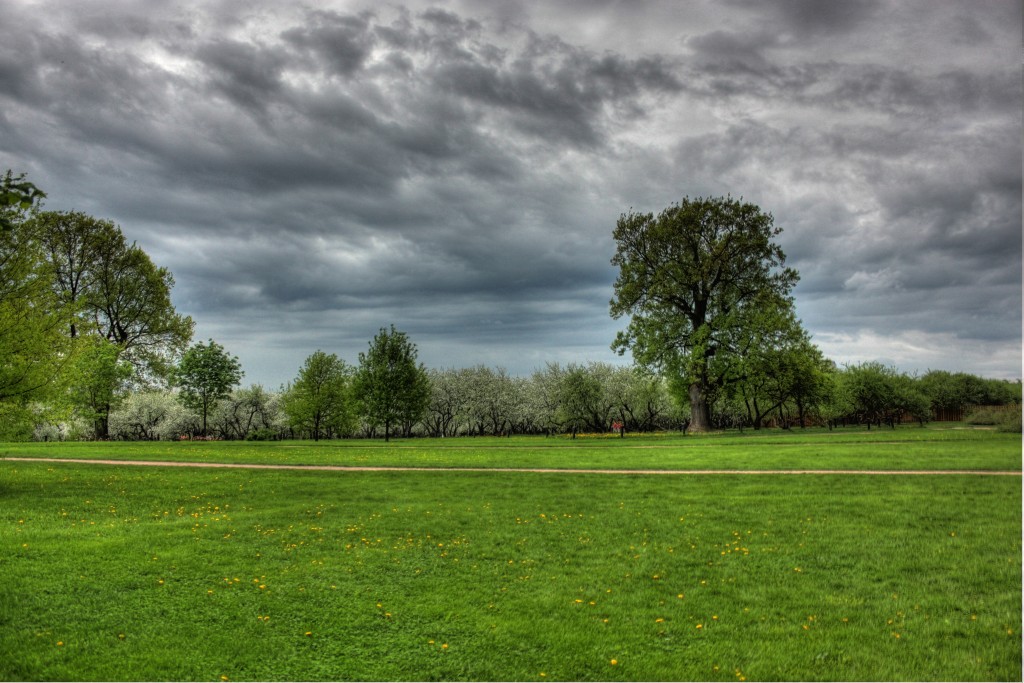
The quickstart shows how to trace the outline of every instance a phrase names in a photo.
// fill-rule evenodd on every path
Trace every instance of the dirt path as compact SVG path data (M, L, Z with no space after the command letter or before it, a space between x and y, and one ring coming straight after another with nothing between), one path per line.
M632 475L861 475L966 475L989 476L1022 476L1022 471L948 470L839 470L817 469L779 470L701 470L593 469L449 467L383 466L299 465L194 462L60 458L2 457L0 461L65 463L99 465L122 465L129 466L293 470L356 472L463 472L520 473L595 474Z

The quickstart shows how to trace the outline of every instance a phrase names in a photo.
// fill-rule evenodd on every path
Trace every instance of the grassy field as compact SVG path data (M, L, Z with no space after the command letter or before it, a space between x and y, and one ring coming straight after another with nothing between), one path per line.
M1021 436L987 430L954 428L945 423L927 428L813 430L786 432L779 430L699 436L664 435L617 438L520 437L394 440L390 443L364 440L261 442L188 442L28 443L0 444L0 456L81 458L238 463L422 467L509 467L622 469L888 469L895 470L946 469L1021 470Z
M801 680L1021 680L1021 480L1019 476L693 475L674 477L486 472L331 472L146 468L0 461L0 678L8 680ZM308 463L571 467L1021 469L1020 437L962 430L902 429L887 431L607 440L516 439L310 444L99 444L1 445L0 454L18 455Z

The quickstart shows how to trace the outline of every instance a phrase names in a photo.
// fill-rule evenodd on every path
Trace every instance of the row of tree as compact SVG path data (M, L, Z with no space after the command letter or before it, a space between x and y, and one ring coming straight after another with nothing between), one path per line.
M275 392L259 385L237 388L241 373L236 360L214 341L191 346L175 373L175 389L124 390L116 397L108 420L109 438L131 440L169 440L207 436L225 440L322 439L353 437L427 436L434 437L527 434L619 433L685 429L691 421L687 403L673 396L669 381L636 368L599 363L562 365L551 363L527 377L514 376L499 368L425 369L416 363L416 348L402 332L382 329L356 367L322 350L309 355L293 381ZM737 393L713 402L710 424L719 429L855 424L892 426L910 420L924 422L943 411L964 409L976 405L1008 405L1021 403L1021 383L985 379L968 374L933 371L916 378L875 362L842 368L825 368L816 393L779 401L774 394L765 399L773 406L769 415L754 407L756 395ZM32 428L36 439L96 438L95 425L83 417L57 422L45 419L46 411L40 411Z
M929 419L936 411L1020 402L1020 383L997 382L961 373L930 372L916 379L875 362L839 369L817 349L795 315L790 291L798 278L773 240L779 231L759 208L728 198L685 200L659 214L623 214L615 228L617 278L610 312L631 319L612 347L633 353L636 367L550 364L525 378L484 367L430 371L417 362L416 346L396 328L381 329L354 366L323 350L310 354L292 382L275 393L258 386L238 390L243 374L239 361L213 340L192 345L193 321L175 312L170 295L175 280L113 224L78 212L44 212L38 204L44 195L23 177L7 174L0 185L0 432L0 439L36 433L42 437L155 438L216 435L221 438L383 436L537 433L624 432L686 427L694 432L719 427L856 423L872 425Z

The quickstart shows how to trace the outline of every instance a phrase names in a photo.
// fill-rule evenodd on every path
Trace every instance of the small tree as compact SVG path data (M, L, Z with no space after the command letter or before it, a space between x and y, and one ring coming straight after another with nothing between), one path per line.
M229 395L233 387L238 385L243 375L238 359L228 354L223 347L211 339L208 344L198 343L187 350L172 375L173 383L179 387L181 401L188 408L199 411L202 417L202 435L207 436L207 421L210 410L219 401Z
M416 365L417 349L404 333L397 331L392 324L390 331L382 328L369 344L369 351L359 354L359 366L354 379L353 388L361 414L371 425L384 425L385 441L389 441L393 425L403 425L409 427L421 419L424 414L430 398L430 382L423 364Z
M347 434L353 430L354 418L350 403L349 386L353 371L346 363L335 355L318 350L308 357L294 382L286 391L283 398L284 407L290 426L309 432L316 442L322 435Z

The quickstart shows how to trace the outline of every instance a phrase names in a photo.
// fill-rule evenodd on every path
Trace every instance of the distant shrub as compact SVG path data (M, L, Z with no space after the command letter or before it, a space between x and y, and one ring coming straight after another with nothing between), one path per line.
M245 440L250 441L270 441L279 439L277 430L269 428L262 428L250 432L246 435Z
M1004 420L997 425L997 429L1002 432L1022 433L1022 415L1020 409L1011 412L1006 410Z
M994 407L990 406L974 408L964 418L967 424L983 426L994 426L1000 431L1021 433L1022 418L1020 406L1011 405Z

